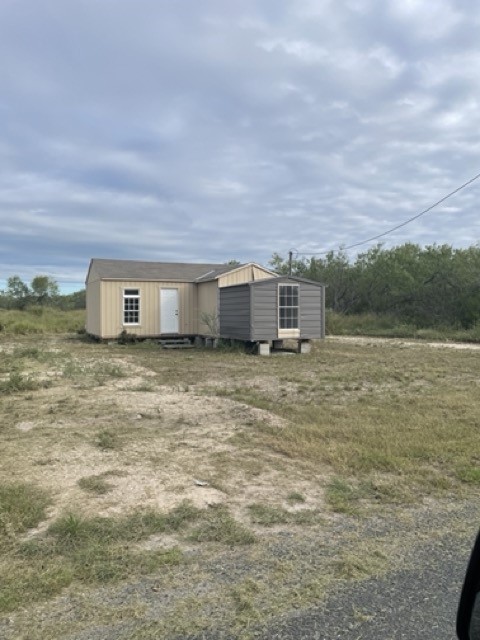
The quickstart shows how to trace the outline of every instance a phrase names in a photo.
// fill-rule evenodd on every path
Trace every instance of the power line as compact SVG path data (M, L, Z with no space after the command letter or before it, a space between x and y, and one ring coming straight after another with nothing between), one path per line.
M348 246L337 249L332 251L348 250L368 243L383 237L405 226L429 212L442 203L480 178L480 173L469 180L424 210L405 221L386 231L371 237L365 240L354 243ZM330 250L317 253L305 253L297 252L296 255L308 255L313 256L330 254Z

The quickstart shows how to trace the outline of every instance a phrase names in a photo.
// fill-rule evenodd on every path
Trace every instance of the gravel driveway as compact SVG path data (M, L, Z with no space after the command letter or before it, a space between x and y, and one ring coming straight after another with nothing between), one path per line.
M339 590L319 610L300 614L268 629L262 635L265 639L300 640L308 639L323 640L341 639L346 640L426 640L455 640L455 618L459 595L468 556L470 539L460 536L446 536L432 544L420 546L415 555L417 566L413 569L392 571L386 578L366 580Z
M471 548L480 524L480 508L478 502L464 504L458 511L454 510L450 514L425 512L417 524L418 542L404 549L403 560L383 577L339 584L328 598L316 608L287 616L268 625L251 631L251 637L271 640L455 640L455 617L462 583ZM188 640L233 640L239 636L223 631L194 636ZM450 516L452 528L459 527L455 532L446 532ZM430 536L424 533L430 522Z

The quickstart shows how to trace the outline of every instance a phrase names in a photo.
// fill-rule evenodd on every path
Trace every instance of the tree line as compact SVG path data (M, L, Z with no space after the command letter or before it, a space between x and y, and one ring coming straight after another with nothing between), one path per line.
M291 261L291 274L326 283L326 307L345 314L374 313L380 315L389 315L401 322L413 323L419 327L448 326L470 329L480 321L480 246L474 246L464 249L455 249L448 245L436 245L423 247L410 242L390 249L378 245L350 260L345 251L331 252L322 257L295 259ZM287 274L290 269L289 260L275 253L270 263L278 273Z
M7 309L16 309L23 310L30 306L50 306L66 310L81 309L85 308L85 289L71 294L60 294L58 284L55 279L45 275L38 275L33 278L29 284L25 283L17 274L7 279L7 286L5 290L0 291L0 308Z

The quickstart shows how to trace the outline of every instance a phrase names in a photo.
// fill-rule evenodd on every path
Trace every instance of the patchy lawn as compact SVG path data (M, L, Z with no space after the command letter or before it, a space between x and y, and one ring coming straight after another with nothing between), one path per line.
M445 528L468 526L454 517L457 510L479 493L480 478L478 350L435 348L428 345L391 340L325 340L309 356L283 355L261 358L234 351L163 351L154 342L127 346L99 344L68 336L14 337L0 341L0 616L0 635L9 638L148 638L186 636L214 627L234 630L239 637L272 617L317 603L337 580L359 579L386 571L411 536L429 534L428 513L442 514Z

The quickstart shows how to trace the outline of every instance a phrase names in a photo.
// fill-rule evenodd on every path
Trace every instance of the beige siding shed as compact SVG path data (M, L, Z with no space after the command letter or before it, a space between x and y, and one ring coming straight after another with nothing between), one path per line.
M101 286L101 338L115 338L124 330L140 337L156 336L161 334L160 315L160 298L162 289L176 289L178 293L178 333L187 335L196 333L195 302L195 292L194 285L187 283L173 283L169 281L160 282L132 281L102 281ZM139 290L139 324L125 324L123 318L124 291L133 290Z

